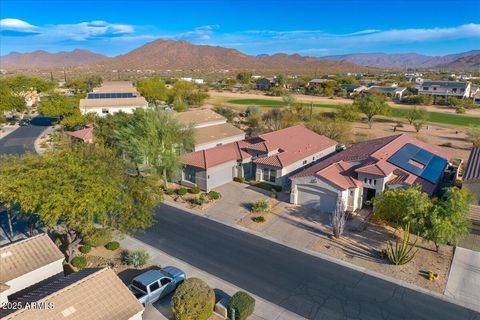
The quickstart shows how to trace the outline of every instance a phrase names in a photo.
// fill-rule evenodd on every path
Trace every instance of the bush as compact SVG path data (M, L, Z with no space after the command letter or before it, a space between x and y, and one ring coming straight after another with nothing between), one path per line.
M116 241L112 241L108 243L105 246L105 248L112 251L117 250L120 246L119 242Z
M255 307L255 299L247 293L242 291L239 291L233 295L230 300L228 306L229 315L231 318L230 310L235 309L235 319L231 320L244 320L248 318L253 312Z
M79 250L80 252L84 254L88 254L91 250L91 246L87 245L84 245L80 247Z
M244 183L245 182L245 178L243 177L235 177L234 176L233 181L241 183Z
M256 217L252 217L251 220L257 223L260 223L265 222L265 218L262 216L254 216Z
M253 181L254 182L250 183L256 187L262 188L262 189L270 191L274 190L278 192L280 192L282 191L282 187L277 185L270 184L265 182Z
M199 187L195 186L196 187L192 187L190 191L192 194L199 194L201 191Z
M85 257L83 256L77 256L73 258L71 262L71 265L78 269L82 269L86 267L87 265L87 261Z
M173 189L169 188L165 190L165 194L168 195L173 195L175 192Z
M112 233L111 229L105 228L96 228L88 234L84 236L83 240L83 244L88 245L94 247L104 246L105 245L112 240Z
M141 267L145 265L149 262L150 258L150 257L149 253L144 250L135 250L137 251L126 252L126 254L124 254L124 261L126 264L134 266L136 268Z
M172 298L171 306L174 317L177 320L188 320L192 319L201 320L207 320L213 313L215 301L215 295L213 290L203 281L197 278L187 278L178 288Z
M177 192L178 195L182 196L186 194L187 194L187 189L182 187L183 188L178 189Z
M252 211L256 213L262 213L267 212L271 209L271 205L270 204L267 200L260 200L256 202L255 202L252 207Z
M209 199L212 200L217 200L221 198L221 194L218 192L214 191L210 191L208 194Z
M209 196L205 193L204 193L199 196L199 197L194 199L193 203L200 206L202 205L209 202L210 200Z

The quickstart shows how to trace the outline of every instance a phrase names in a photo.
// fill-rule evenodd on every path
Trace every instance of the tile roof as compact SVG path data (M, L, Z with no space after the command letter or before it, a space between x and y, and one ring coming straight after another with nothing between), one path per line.
M242 149L244 142L240 141L204 150L194 152L186 154L182 158L182 163L198 168L205 169L213 167L220 164L236 160L237 161L242 161L240 160L251 158L249 154Z
M344 190L351 188L361 187L364 184L352 176L352 171L353 165L347 162L343 161L339 161L331 164L319 171L316 175L327 180L332 183Z
M378 176L385 177L387 176L395 170L396 166L393 165L386 161L382 159L373 163L365 165L355 170L358 173L364 173Z
M23 275L36 270L58 260L63 260L64 256L47 234L42 234L9 244L0 248L0 283L4 283L17 278Z
M67 319L72 320L97 319L110 320L126 320L141 312L144 308L131 292L110 268L92 268L82 270L63 278L36 289L21 297L16 301L23 302L35 302L52 303L54 307L50 309L25 309L6 311L11 313L2 318L6 320L24 320L38 319L61 320Z
M177 112L171 111L173 116L180 122L187 126L192 124L194 127L204 125L209 123L222 121L226 123L226 118L210 109L201 109L199 110L193 110L182 112Z
M133 98L119 98L97 99L80 99L79 107L82 109L89 108L98 108L103 107L107 108L122 107L148 107L148 102L142 97L137 97Z
M463 180L465 181L474 180L479 180L480 178L480 147L474 147L471 151L469 158L467 162L465 171L463 176Z
M229 123L224 123L216 125L203 127L194 129L195 135L195 141L196 145L211 142L217 141L223 139L242 135L244 139L246 133L240 129Z
M93 127L86 127L86 128L79 130L78 130L71 132L65 132L69 135L76 138L80 139L84 141L92 140L93 136Z

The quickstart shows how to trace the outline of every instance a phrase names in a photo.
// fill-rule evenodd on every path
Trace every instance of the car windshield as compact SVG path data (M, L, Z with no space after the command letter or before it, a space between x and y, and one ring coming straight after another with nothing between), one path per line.
M138 281L134 280L132 283L132 285L144 292L146 293L148 292L146 286L142 283Z
M168 277L173 278L173 275L170 273L164 270L160 270L160 272Z

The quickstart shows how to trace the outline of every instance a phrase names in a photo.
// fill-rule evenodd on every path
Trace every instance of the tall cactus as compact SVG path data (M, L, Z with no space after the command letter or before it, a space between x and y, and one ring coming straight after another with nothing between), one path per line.
M388 258L393 264L398 265L402 265L407 263L413 259L418 250L413 251L418 239L418 237L412 245L409 244L409 239L410 235L409 230L409 224L407 224L404 231L403 238L401 244L398 238L395 245L395 248L391 242L389 242L387 247L386 252Z

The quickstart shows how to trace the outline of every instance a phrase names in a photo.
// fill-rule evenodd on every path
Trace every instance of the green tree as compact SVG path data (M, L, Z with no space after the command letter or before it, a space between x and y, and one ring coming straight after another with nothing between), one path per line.
M347 121L338 120L323 116L319 116L321 117L316 117L307 123L306 127L318 134L323 135L331 139L339 142L345 144L351 141L353 134L352 129L350 123L346 122Z
M237 74L236 78L240 83L245 84L249 84L251 81L252 77L252 73L250 72L241 72Z
M112 151L101 146L89 145L82 145L69 149L61 149L41 155L8 156L0 158L0 200L6 207L19 206L22 211L38 217L47 229L56 229L63 232L66 245L66 252L69 263L75 255L75 250L85 234L93 230L95 223L116 228L123 232L127 232L146 228L152 224L153 210L160 200L158 191L152 177L132 177L126 173L128 168L124 162L115 157Z
M467 139L472 143L474 147L480 147L480 125L473 125L472 127L471 125L467 131Z
M115 130L125 127L132 121L133 115L122 112L116 112L116 113L108 115L104 117L96 117L94 120L94 132L95 140L113 149L118 150L119 148L119 141L117 135L115 134Z
M188 278L180 285L173 295L171 303L172 312L176 320L208 320L213 313L215 302L215 293L205 282L197 278Z
M417 106L413 106L415 107L409 109L407 113L406 118L411 126L412 125L413 125L415 121L420 121L418 120L426 121L428 118L428 113L426 109L424 108L418 108Z
M282 96L283 103L284 102L288 108L296 104L296 98L290 93L288 93Z
M157 105L159 101L166 101L168 97L168 90L165 85L164 81L157 77L138 81L137 85L137 89L141 94L150 104Z
M26 105L25 100L22 96L16 95L8 86L4 81L0 81L0 115L3 119L4 112L17 111L22 111L26 109Z
M28 76L24 75L19 75L15 76L9 77L3 80L14 93L22 95L33 90L39 92L46 92L52 90L54 87L54 83L50 81L47 81L37 77Z
M116 140L118 141L119 149L126 153L133 162L139 167L144 167L147 172L162 176L166 187L168 187L168 180L174 176L182 167L181 158L183 154L192 150L194 146L194 132L192 128L183 126L174 118L169 114L158 109L136 109L133 118L126 126L115 129Z
M103 81L101 77L96 75L91 75L86 77L69 80L67 83L67 87L71 88L84 93L90 92L94 89L93 88L97 87L101 85Z
M189 105L200 106L201 106L204 104L205 100L209 98L209 96L208 94L204 92L197 91L195 92L194 92L188 96L187 101Z
M76 96L67 96L54 93L45 97L39 102L38 109L39 113L43 115L55 117L63 117L71 115L80 113L79 108L79 98Z
M344 104L339 106L337 111L335 115L339 118L348 121L353 121L358 120L360 116L358 110L356 106L352 104Z
M363 94L356 97L353 104L358 110L366 115L368 122L369 128L371 128L373 124L373 120L374 116L381 115L387 115L390 110L390 106L386 103L386 99L383 95L369 94Z
M278 109L272 109L263 114L262 119L263 121L270 130L274 131L282 129L284 124L284 115L282 110Z
M213 111L223 116L227 119L228 122L232 122L233 120L237 115L237 113L230 108L226 107L217 106L213 108Z
M75 127L88 125L87 124L92 121L89 119L90 118L79 113L75 113L67 116L62 119L61 124L66 128L69 130L74 129Z

